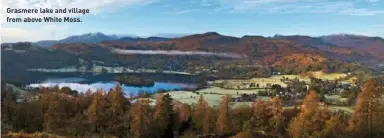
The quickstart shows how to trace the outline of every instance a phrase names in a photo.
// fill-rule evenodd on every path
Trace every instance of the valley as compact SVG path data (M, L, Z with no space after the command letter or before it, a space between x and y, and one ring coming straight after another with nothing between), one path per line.
M338 43L334 37L285 36L266 37L258 36L248 36L238 37L226 36L213 32L202 33L176 38L160 38L156 37L142 38L120 38L97 33L69 37L63 40L51 41L44 41L42 46L37 43L22 42L1 45L2 71L2 95L9 98L3 102L9 107L16 107L14 112L40 119L48 119L40 112L55 114L50 111L62 108L45 108L54 106L63 107L73 112L70 122L61 122L77 130L90 127L81 125L88 125L89 117L97 110L106 113L111 113L116 99L119 106L126 108L124 112L134 115L139 109L149 110L139 117L147 117L151 114L160 106L164 106L164 99L169 100L167 104L173 108L169 110L179 117L187 116L183 123L189 127L193 127L199 108L204 108L204 118L215 116L223 107L223 103L228 109L228 114L237 119L254 117L242 117L243 115L264 114L278 110L280 115L290 119L305 109L304 105L316 105L316 112L324 112L328 115L332 116L336 114L348 119L353 117L357 107L357 101L367 84L379 89L383 87L379 80L383 74L382 57L378 52L377 45L383 46L382 39L376 38L369 39L365 37L359 41L375 41L364 43L365 48L361 49L355 46L351 48L344 43ZM30 129L26 132L41 131L37 135L52 135L57 134L72 135L72 131L59 131L61 127L51 133L45 133L40 125L46 120L27 120ZM17 130L24 127L17 124L20 119L14 120L9 119L12 113L7 113L8 123L14 125ZM277 136L271 133L265 134L267 130L251 132L258 135ZM79 135L88 136L98 133L88 134L81 134L89 130L81 130ZM285 124L284 128L288 127L289 120L281 119ZM22 113L28 111L23 108L28 108L36 114ZM8 136L23 135L18 133L9 133ZM92 39L103 35L102 39ZM244 124L234 129L240 130ZM308 99L315 101L308 104ZM286 129L280 133L288 133ZM350 41L343 37L343 41ZM118 114L113 116L122 116Z

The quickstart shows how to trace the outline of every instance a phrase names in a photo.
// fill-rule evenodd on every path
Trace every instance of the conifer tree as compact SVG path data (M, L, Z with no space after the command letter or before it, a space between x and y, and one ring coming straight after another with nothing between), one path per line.
M200 97L197 104L195 105L192 117L193 121L195 125L195 127L199 132L203 132L203 123L206 110L208 108L208 104L204 99L203 95L200 95Z
M383 78L372 79L367 81L364 85L362 91L359 95L353 115L349 122L349 128L350 133L357 137L373 137L378 136L384 134L384 118L383 120L384 112L383 108L384 104L383 102L384 92L384 83Z
M107 101L108 103L106 104L107 108L105 113L103 115L104 120L106 120L105 123L106 124L105 129L107 133L114 136L125 137L129 131L127 128L127 125L122 123L125 118L129 114L128 110L130 105L129 100L124 97L124 93L119 83L108 93L107 97Z
M232 129L231 128L232 125L231 124L230 109L229 104L231 101L232 100L230 96L229 95L225 95L227 96L222 97L222 99L220 103L220 106L218 112L218 117L216 123L216 132L220 135L225 135L231 133Z
M269 102L261 100L257 100L253 105L253 115L250 121L251 128L257 131L261 131L264 132L268 130L269 124L269 120L271 116L270 106Z
M250 129L249 124L250 126L249 120L251 120L252 114L252 108L248 105L243 105L232 109L231 111L231 115L232 127L235 132L240 132L245 131Z
M174 106L174 111L176 115L175 116L173 121L175 126L176 131L177 130L179 130L183 127L187 125L189 125L190 121L189 123L191 116L191 110L189 105L185 103L180 104Z
M61 98L56 95L54 95L54 96L49 103L49 106L44 116L44 130L47 132L59 134L63 134L66 132L65 127L68 123L68 117L67 113L66 108L65 106L69 106L71 105L66 105L67 104L64 99Z
M93 99L91 104L88 108L88 120L90 121L92 132L101 133L99 132L104 131L100 128L102 128L102 124L103 122L102 117L104 110L106 102L104 96L104 91L100 89L93 94Z
M129 105L129 101L124 97L124 94L120 84L116 84L116 86L108 93L108 97L109 107L110 110L114 116L118 116L124 114L124 112L128 110Z
M149 107L149 101L145 99L138 99L138 103L137 103L132 106L131 113L132 117L131 128L131 133L132 133L134 138L149 138L150 136L150 132L152 132L151 127L151 123L153 119L152 119Z
M299 115L292 119L287 130L290 136L294 138L320 137L325 128L326 122L330 117L330 113L327 107L321 106L320 107L319 101L319 97L316 91L312 89L310 89L302 104Z
M282 100L279 98L276 97L272 99L271 104L271 112L272 117L269 120L269 128L270 133L277 136L281 136L281 135L283 132L285 127L284 122L285 117L282 115L283 111Z
M217 118L215 117L217 117L215 109L211 108L212 107L208 107L204 110L206 110L204 115L203 122L203 133L205 134L209 134L215 132L215 125Z
M155 119L158 132L157 131L157 136L161 136L168 135L166 136L172 135L172 130L173 112L173 106L171 96L170 98L169 94L158 94L156 100L156 104L154 116L153 118Z

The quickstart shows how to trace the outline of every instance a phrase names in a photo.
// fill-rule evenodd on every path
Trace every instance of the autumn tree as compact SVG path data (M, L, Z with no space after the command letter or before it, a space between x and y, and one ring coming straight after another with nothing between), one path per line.
M89 122L88 122L86 114L80 112L73 117L68 120L68 125L66 126L68 131L68 134L71 136L84 137L89 131Z
M216 132L220 135L224 135L228 134L232 132L231 125L232 124L230 114L230 110L229 103L230 103L232 99L229 95L225 95L227 96L222 97L222 99L220 103L220 106L218 112L218 117L216 123Z
M171 137L173 132L172 130L173 128L172 123L174 114L173 111L173 106L172 99L169 94L158 94L156 100L155 112L153 117L156 123L155 123L157 127L155 128L159 131L156 132L158 137Z
M341 114L336 114L332 116L331 117L331 118L326 121L325 124L325 128L320 132L320 136L322 137L326 137L341 138L346 136L346 132L345 128L347 127L346 121L343 119L343 115Z
M321 106L319 103L319 97L316 91L312 89L310 89L302 104L299 115L291 120L287 132L288 130L289 135L295 138L319 137L323 137L324 133L323 132L325 128L326 130L326 124L327 120L329 120L331 116L330 112L326 106Z
M252 116L252 110L250 106L248 105L243 105L233 109L232 110L230 113L231 113L232 127L235 132L247 131L245 130L250 128L248 127L250 126L246 126L251 124L247 123L251 118Z
M128 110L130 102L124 97L124 93L122 89L120 84L116 84L116 86L108 93L107 98L109 106L108 108L109 108L112 113L112 115L117 116L124 114L124 112Z
M253 130L258 131L264 132L268 130L269 124L269 120L271 116L270 105L268 101L258 100L253 104L253 113L252 117L250 121L250 126Z
M92 132L100 133L102 130L103 132L102 127L104 122L103 121L103 115L106 103L104 96L104 91L100 89L93 94L93 99L91 104L88 108L88 119L91 125Z
M119 83L113 89L109 91L107 96L106 111L103 115L106 125L105 129L109 135L117 136L122 137L126 137L129 131L129 126L126 126L128 125L122 123L124 119L124 117L129 116L127 111L128 111L130 104L128 100L124 97L124 93Z
M148 138L150 137L151 127L151 123L153 119L150 112L149 101L145 99L138 99L138 102L132 106L131 113L132 117L131 126L131 132L135 138Z
M41 104L41 111L44 115L48 109L50 98L50 94L52 93L50 93L48 88L43 88L41 92L40 102Z
M195 105L192 117L193 121L195 125L195 127L199 132L203 132L203 122L206 110L208 108L208 104L204 99L203 95L200 95L200 97L197 104Z
M173 121L175 126L176 130L183 131L180 129L184 129L190 125L189 123L192 123L190 122L191 114L191 109L189 105L184 103L182 104L174 105L174 110L176 114Z
M216 119L217 115L216 110L210 107L206 107L204 116L203 117L203 133L205 134L209 134L215 132L215 126L217 118Z
M283 112L284 110L282 105L282 101L280 98L276 97L275 98L274 97L270 103L271 113L271 117L269 120L269 130L268 130L272 135L281 136L285 128L285 124L284 123L285 117L283 116Z
M83 113L85 110L85 113L92 102L93 98L92 96L92 92L89 90L87 90L86 93L81 93L76 97L75 98L75 104L76 104L75 108L76 108L75 110L79 113Z
M384 104L383 100L384 92L384 83L383 78L372 79L367 81L364 85L361 93L359 94L354 112L349 122L349 130L352 135L358 137L376 137L384 134L384 120L382 117L384 116L384 112L383 108Z
M6 89L5 90L3 86L1 92L2 93L1 110L1 128L2 132L11 131L20 131L29 132L42 131L43 127L43 115L40 109L40 104L37 102L27 102L29 103L21 102L16 102L16 97L19 95L15 92L14 92L12 88Z
M44 116L44 130L51 133L62 134L67 134L67 131L65 127L66 126L69 124L68 120L71 116L71 112L70 109L71 107L72 109L73 105L69 99L65 99L68 97L62 97L58 95L53 95L53 96L49 104L48 110L46 112Z
M7 124L11 122L13 117L13 113L15 108L16 102L16 98L13 94L13 90L4 90L2 91L1 112L1 116L2 122L5 122Z

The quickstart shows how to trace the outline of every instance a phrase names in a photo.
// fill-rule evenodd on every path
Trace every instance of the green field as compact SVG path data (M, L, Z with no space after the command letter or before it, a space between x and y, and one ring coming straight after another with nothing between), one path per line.
M233 96L231 97L236 97L237 93L242 94L250 94L254 93L257 94L257 90L239 90L227 89L216 87L212 87L204 89L198 91L194 93L191 91L172 91L167 93L174 99L174 100L191 105L197 103L198 99L199 99L200 95L203 95L208 104L213 107L219 105L221 98L227 94ZM233 103L233 106L238 106L246 103L242 103L238 102L237 103ZM258 96L258 98L267 100L270 98L268 97Z
M287 84L283 81L282 80L283 78L287 78L291 80L294 79L298 79L305 82L309 83L310 79L309 75L315 78L321 79L324 80L338 80L342 79L347 78L348 75L344 73L326 73L319 71L315 72L309 72L305 74L307 75L275 75L270 77L264 78L240 79L221 80L217 80L210 82L213 85L224 88L229 89L250 89L263 88L267 88L275 84L279 85L283 87L287 87ZM352 82L353 79L348 79L347 82ZM252 84L256 85L258 86L249 86Z

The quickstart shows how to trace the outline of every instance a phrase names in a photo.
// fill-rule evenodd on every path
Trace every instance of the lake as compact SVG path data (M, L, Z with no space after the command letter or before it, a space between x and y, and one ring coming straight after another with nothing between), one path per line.
M39 75L40 79L31 81L32 82L27 83L27 87L35 88L38 87L53 87L57 86L61 88L64 87L68 87L79 92L85 92L88 90L95 91L98 89L102 89L108 92L111 88L115 87L118 82L114 79L118 74L90 74L68 73L43 73L45 74ZM135 95L139 92L155 92L159 90L189 89L197 88L198 84L203 81L199 76L180 75L166 74L149 73L147 74L128 74L137 77L142 77L151 79L155 81L154 86L142 86L122 84L122 88L126 95Z

